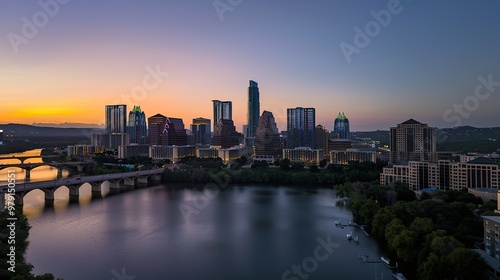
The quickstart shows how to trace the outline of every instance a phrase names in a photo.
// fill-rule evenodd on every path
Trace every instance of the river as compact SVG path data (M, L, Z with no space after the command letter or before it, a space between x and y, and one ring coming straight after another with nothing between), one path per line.
M25 197L24 210L32 227L26 257L28 262L34 264L34 274L52 273L57 277L67 280L110 279L172 279L176 280L191 279L291 279L382 279L392 279L389 268L380 263L363 263L358 255L368 256L368 260L379 261L383 253L373 238L365 236L361 230L355 227L336 227L334 221L339 219L345 225L352 217L351 211L335 197L335 190L305 186L300 187L245 185L196 189L184 184L162 184L138 188L110 196L108 187L104 187L103 198L91 199L90 185L83 185L79 203L68 203L67 189L62 188L55 192L56 201L54 207L44 208L42 191L33 191ZM346 235L352 232L353 236L359 236L359 245L347 240Z

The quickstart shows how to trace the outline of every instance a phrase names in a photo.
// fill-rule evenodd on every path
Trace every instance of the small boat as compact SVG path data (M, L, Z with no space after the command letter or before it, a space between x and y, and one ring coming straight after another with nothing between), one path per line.
M353 237L354 242L357 244L359 244L359 240L358 236L354 236L356 237Z
M390 264L390 260L382 256L381 258L382 262L384 262L388 267Z
M407 280L406 276L405 278L403 274L398 272L399 273L392 273L392 276L397 280Z
M349 233L346 235L347 239L348 240L350 240L348 241L352 240L352 233L353 232Z
M340 226L340 222L341 221L337 220L336 219L335 224L337 227Z
M352 225L352 224L351 220L348 220L348 225Z

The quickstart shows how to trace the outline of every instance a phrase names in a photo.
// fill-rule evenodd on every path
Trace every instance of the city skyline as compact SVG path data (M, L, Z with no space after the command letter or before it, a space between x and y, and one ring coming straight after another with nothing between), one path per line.
M0 40L0 90L4 104L9 104L0 118L0 123L51 123L70 122L104 124L101 108L107 104L140 105L143 110L152 114L159 113L188 120L199 117L210 118L212 114L211 99L231 100L233 104L233 119L238 129L247 121L246 83L249 79L259 81L261 91L265 93L260 99L261 109L273 112L280 131L286 129L286 108L316 107L317 123L332 131L332 122L339 111L349 114L352 131L387 129L392 125L411 118L418 119L434 127L452 127L456 125L470 125L478 127L498 126L495 119L499 96L500 66L494 59L500 46L499 22L495 20L500 3L492 2L477 3L445 1L431 4L417 1L368 1L333 3L324 0L309 5L297 0L277 3L262 1L245 1L222 14L215 9L211 1L166 3L151 1L124 4L117 1L102 3L96 1L70 2L61 0L56 10L46 12L48 21L37 24L33 16L45 11L37 2L18 1L5 3L1 11ZM389 10L389 4L398 2L397 8ZM257 13L259 21L252 20Z

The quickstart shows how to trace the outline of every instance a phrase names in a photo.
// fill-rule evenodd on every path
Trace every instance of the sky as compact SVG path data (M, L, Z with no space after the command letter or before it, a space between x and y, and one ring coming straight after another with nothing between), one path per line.
M186 127L197 117L213 118L211 99L230 100L233 104L233 118L238 131L246 123L247 107L247 90L250 79L258 82L260 90L260 109L273 112L280 130L286 130L286 108L316 107L316 122L331 130L336 116L343 111L349 119L352 131L383 130L412 118L435 127L450 127L461 125L484 127L499 126L500 84L500 23L498 16L500 1L346 0L137 0L62 0L16 1L0 0L0 99L3 109L0 115L0 123L104 123L104 109L106 104L126 104L130 110L139 104L148 117L160 113L167 116L182 118Z

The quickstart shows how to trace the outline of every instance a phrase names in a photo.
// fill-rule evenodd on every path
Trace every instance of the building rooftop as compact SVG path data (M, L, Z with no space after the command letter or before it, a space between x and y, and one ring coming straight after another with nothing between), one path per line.
M410 119L406 121L401 124L421 124L421 123L413 119Z
M500 223L500 216L482 216L483 219L486 219L492 221L496 223Z
M500 165L494 160L483 157L479 157L479 158L474 159L467 162L467 163L478 164L485 164Z

